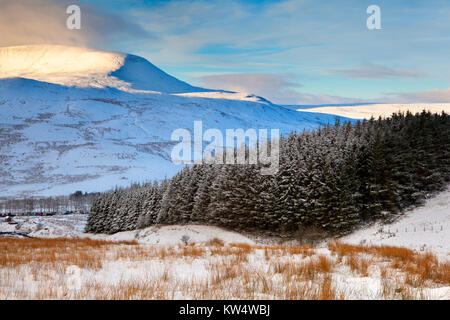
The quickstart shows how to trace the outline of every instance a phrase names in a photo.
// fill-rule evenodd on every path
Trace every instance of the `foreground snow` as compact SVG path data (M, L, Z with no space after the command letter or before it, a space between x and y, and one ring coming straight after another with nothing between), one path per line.
M397 255L397 249L379 253L375 247L370 254L358 249L344 250L332 243L327 249L302 246L254 246L236 243L225 245L218 240L203 244L167 246L117 242L118 243L99 242L76 239L72 240L4 239L0 241L0 256L2 263L0 270L0 299L446 299L450 299L448 272L449 265L439 261L431 256L408 252L403 262L403 255ZM418 265L428 270L417 269Z
M423 206L407 212L393 224L372 226L340 239L340 244L329 242L317 247L260 245L240 234L215 227L194 225L178 226L155 226L140 230L122 232L111 235L82 233L87 220L87 215L72 215L41 217L15 217L12 224L0 219L0 232L14 232L31 236L38 239L0 239L0 257L3 263L0 267L0 299L441 299L450 300L449 257L449 243L450 189L431 199ZM364 246L346 247L346 243L363 244ZM416 249L412 251L396 247L404 247ZM394 246L384 249L378 245ZM74 238L69 240L57 238Z

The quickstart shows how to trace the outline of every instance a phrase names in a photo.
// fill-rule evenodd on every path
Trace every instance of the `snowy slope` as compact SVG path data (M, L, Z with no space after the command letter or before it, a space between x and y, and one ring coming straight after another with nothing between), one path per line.
M0 48L0 78L15 78L19 77L67 86L94 87L102 88L109 87L131 92L138 90L163 92L168 93L176 93L202 91L207 90L194 87L167 74L143 58L136 56L122 53L102 51L76 47L52 45L35 45L33 46L21 46Z
M30 237L41 238L87 238L114 241L137 241L142 244L177 245L182 243L181 238L187 235L189 243L204 243L216 238L221 240L225 243L240 243L255 244L255 242L247 237L236 232L228 231L218 227L199 225L152 226L144 229L120 232L112 235L83 233L87 222L87 215L73 214L75 215L35 216L26 217L28 216L15 217L12 224L7 223L4 219L0 218L0 233L13 233L18 237L24 234Z
M215 239L219 239L226 243L238 243L255 244L255 242L247 237L236 232L228 231L218 227L201 225L174 225L172 226L154 226L139 230L120 232L112 235L96 234L86 234L89 238L112 241L131 241L135 240L142 244L161 245L173 245L182 244L181 237L189 237L187 238L188 243L205 243Z
M341 239L341 241L356 244L361 244L386 245L407 247L417 250L430 250L444 254L450 254L450 189L447 190L428 200L425 205L408 211L394 223L383 225L375 225L369 228L360 230Z
M181 167L170 162L170 152L176 142L170 140L172 131L182 127L192 131L194 120L203 120L203 129L212 128L220 129L279 128L284 134L294 130L311 129L335 121L336 116L310 113L302 113L272 104L263 98L222 91L212 92L193 87L166 74L144 59L130 55L78 48L57 46L29 46L25 47L0 48L0 198L8 196L55 195L68 194L78 190L90 192L106 190L118 185L126 186L133 182L172 177Z
M381 116L383 118L391 116L395 112L404 112L409 111L413 113L419 113L425 110L435 113L440 113L443 111L450 114L450 103L423 103L421 104L367 104L343 106L325 106L309 108L301 108L296 110L300 112L310 112L317 113L332 114L355 119L369 119L373 117L376 119Z

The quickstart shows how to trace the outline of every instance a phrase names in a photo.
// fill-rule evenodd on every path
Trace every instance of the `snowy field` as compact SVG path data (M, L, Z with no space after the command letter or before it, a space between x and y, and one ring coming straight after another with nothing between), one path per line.
M87 221L88 215L76 215L35 216L31 217L15 217L12 223L7 223L4 218L0 219L0 232L6 232L5 236L22 238L24 235L34 238L45 238L49 239L56 238L86 238L95 240L116 241L136 241L142 244L167 245L176 245L181 243L181 238L186 235L189 239L189 242L204 243L218 237L225 243L236 242L250 244L254 244L254 241L238 233L224 230L220 228L212 226L189 225L183 226L153 226L145 229L120 232L112 235L102 234L92 234L83 232Z
M139 244L135 242L109 242L86 239L0 239L0 299L450 299L450 264L428 253L420 253L396 247L361 247L330 243L328 247L318 248L303 246L261 246L235 243L225 244L218 239L203 244L155 245Z
M450 252L449 247L450 189L427 201L425 206L409 211L392 224L373 226L343 238L337 243L331 241L318 246L266 245L237 233L210 226L156 226L140 230L123 232L112 235L97 235L82 233L88 216L76 215L41 217L17 217L12 224L0 221L0 232L16 232L37 238L13 239L6 237L0 239L0 299L232 299L450 299Z
M376 119L381 116L383 118L389 117L394 113L410 111L412 114L420 113L424 110L429 111L432 113L440 113L443 111L450 114L450 103L423 103L421 104L368 104L345 106L327 106L311 108L306 108L296 109L300 112L308 112L318 114L331 114L354 119L370 119L372 116Z

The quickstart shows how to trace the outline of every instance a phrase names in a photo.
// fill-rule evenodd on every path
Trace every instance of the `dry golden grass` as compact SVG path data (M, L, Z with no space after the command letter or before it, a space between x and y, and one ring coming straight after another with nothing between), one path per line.
M351 271L359 274L364 277L365 277L369 276L368 269L371 263L369 259L364 257L357 253L350 253L352 254L348 254L346 260L346 264L350 267Z
M323 273L327 273L331 272L333 264L331 260L327 256L323 255L320 255L317 263L316 264L316 268L319 270L317 271Z
M333 286L332 283L332 279L331 275L327 275L323 278L322 283L320 289L320 293L319 300L336 300L337 298L336 290Z
M22 265L27 265L32 263L70 265L75 265L81 268L96 269L100 269L105 256L105 248L114 245L129 246L136 245L136 242L109 242L100 240L82 239L10 239L0 238L0 266L5 267L14 267Z
M381 286L377 297L388 299L424 299L423 289L450 285L450 263L441 261L431 253L421 253L402 248L379 246L358 246L332 242L328 244L329 254L310 246L268 246L233 243L225 245L220 239L214 239L206 243L170 246L144 245L133 242L113 242L84 239L0 239L0 299L200 299L344 299L348 293L340 289L338 280L334 280L336 272L345 272L362 277L379 277ZM80 283L76 287L69 281L73 275L68 270L74 266L81 268L74 271L80 273ZM105 275L111 272L118 273L112 280L105 281Z
M224 246L224 242L220 239L218 238L214 238L206 242L206 245L211 246L217 246L222 247Z
M280 255L297 255L310 256L314 254L314 250L315 249L310 246L304 245L290 245L286 246L279 245L275 246L252 246L253 249L262 249L266 250L271 253L271 255L279 254Z
M330 271L331 272L334 264L329 258L323 255L318 256L313 259L308 259L300 261L286 260L288 261L274 261L270 264L270 268L273 273L282 275L285 283L289 282L293 279L297 281L299 280L304 281L308 281L317 279L321 274L327 275Z
M185 246L181 248L181 255L185 257L190 257L197 258L202 257L205 253L206 252L204 248L191 246Z
M427 285L427 281L433 284L450 285L450 262L440 262L438 258L430 252L421 253L406 248L387 246L362 246L345 244L334 241L328 244L329 249L340 257L347 257L347 263L352 271L356 271L363 275L368 276L368 267L376 262L384 261L389 263L390 267L399 271L404 275L406 283L417 288L422 288ZM374 261L367 261L367 258L362 258L362 255L370 256ZM379 261L376 261L377 257Z
M243 243L232 243L229 245L231 248L235 248L237 249L243 254L248 254L255 248L251 246L251 245Z

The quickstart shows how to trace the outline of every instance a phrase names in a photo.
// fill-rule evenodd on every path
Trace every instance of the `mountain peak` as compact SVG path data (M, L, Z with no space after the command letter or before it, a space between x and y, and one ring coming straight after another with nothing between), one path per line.
M154 91L166 93L181 93L207 91L209 90L192 86L169 75L142 57L123 53L68 46L54 45L29 45L25 46L5 47L0 48L0 78L24 78L67 86L88 87L94 87L98 88L111 87L126 91Z

